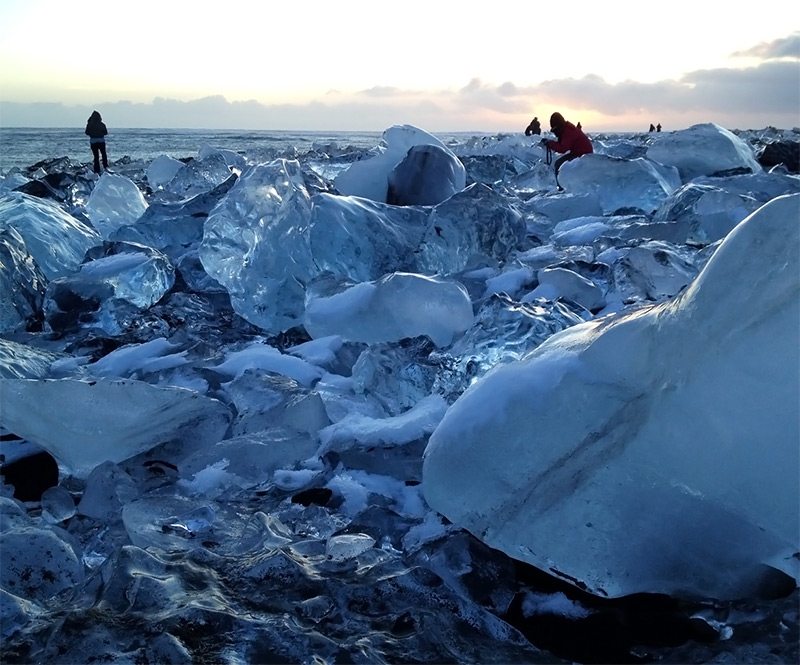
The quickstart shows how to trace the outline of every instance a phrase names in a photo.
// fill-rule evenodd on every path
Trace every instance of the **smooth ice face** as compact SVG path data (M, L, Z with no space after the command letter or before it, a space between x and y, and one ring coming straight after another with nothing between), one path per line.
M95 229L105 238L109 238L111 233L122 226L132 224L138 220L146 210L148 205L135 183L124 176L105 172L100 178L94 188L85 206L87 215Z
M0 419L7 430L40 446L52 454L63 471L83 478L96 466L105 461L119 462L166 442L175 442L178 448L192 450L218 441L223 437L231 418L230 410L219 401L185 389L158 387L140 381L101 379L89 382L71 379L55 380L8 379L1 383L3 408Z
M359 284L332 296L310 297L306 307L305 328L313 338L337 335L348 341L371 343L387 342L426 334L438 347L450 345L456 335L470 328L474 320L471 302L464 287L454 282L405 273L393 273L375 282Z
M677 167L684 184L697 177L737 169L743 169L755 174L761 173L763 169L756 159L752 148L744 141L728 130L713 123L693 125L687 129L659 135L654 142L647 150L647 158L663 165Z
M777 198L751 215L728 236L692 285L673 301L617 317L581 324L552 337L521 362L495 369L464 393L448 411L425 450L423 488L429 505L491 546L597 593L614 597L642 591L725 599L746 596L756 589L764 563L796 577L800 528L798 487L800 400L800 276L798 272L800 194Z
M13 227L24 240L28 250L47 279L51 280L72 272L82 261L87 250L100 243L102 239L97 231L65 212L54 203L21 193L11 193L0 199L0 230Z
M415 251L425 230L428 215L426 211L412 207L400 207L349 196L343 197L323 193L312 198L313 207L309 231L309 241L315 265L319 274L327 272L356 281L368 281L377 279L387 273L395 271L414 271L416 258Z
M175 175L185 164L181 161L163 154L155 158L149 165L146 170L146 175L148 183L153 191L164 188Z
M638 208L647 213L653 212L665 198L682 184L676 167L664 166L642 158L630 160L598 154L590 154L564 164L559 173L559 180L565 190L596 194L605 214L610 214L622 208Z

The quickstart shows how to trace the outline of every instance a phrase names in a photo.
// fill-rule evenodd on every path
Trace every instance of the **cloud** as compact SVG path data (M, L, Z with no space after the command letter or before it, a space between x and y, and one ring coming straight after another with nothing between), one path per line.
M673 127L712 121L727 127L754 128L771 125L788 128L797 126L800 95L796 58L800 41L800 31L784 39L761 45L742 53L757 54L760 63L751 67L695 70L679 78L648 83L633 81L610 83L598 75L544 81L534 85L520 86L509 80L498 85L474 77L461 88L422 91L378 85L350 95L342 92L321 95L316 101L299 104L266 104L255 100L229 101L219 94L188 101L157 97L149 103L122 101L76 106L47 103L0 103L0 121L4 127L83 127L91 110L99 109L110 127L362 131L380 131L394 124L413 124L431 131L517 131L528 122L529 113L551 109L585 113L595 126L631 130L656 118Z
M752 57L764 60L781 59L787 59L800 60L800 32L795 32L787 37L775 40L771 42L763 42L747 50L734 52L732 55L736 57Z
M358 94L370 97L376 97L380 98L400 96L404 94L404 90L391 86L376 86L363 90Z

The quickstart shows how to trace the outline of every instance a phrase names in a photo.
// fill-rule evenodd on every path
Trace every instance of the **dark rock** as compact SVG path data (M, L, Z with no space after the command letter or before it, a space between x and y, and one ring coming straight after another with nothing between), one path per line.
M767 168L782 164L792 173L800 173L800 142L796 141L776 141L766 145L758 157L758 162L763 166Z
M40 501L45 490L58 484L59 474L57 462L47 451L42 451L16 460L0 467L0 472L4 477L5 483L14 487L14 498L24 502L33 501Z

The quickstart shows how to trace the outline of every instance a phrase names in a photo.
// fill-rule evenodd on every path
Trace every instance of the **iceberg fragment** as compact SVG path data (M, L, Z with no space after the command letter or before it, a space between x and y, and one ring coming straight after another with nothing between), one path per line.
M690 287L670 302L575 326L549 339L520 362L495 369L466 391L447 412L424 452L423 491L431 507L496 548L599 594L614 597L642 591L727 599L745 596L756 589L765 564L796 578L800 525L797 473L800 448L800 276L797 258L800 251L799 194L775 198L734 228Z

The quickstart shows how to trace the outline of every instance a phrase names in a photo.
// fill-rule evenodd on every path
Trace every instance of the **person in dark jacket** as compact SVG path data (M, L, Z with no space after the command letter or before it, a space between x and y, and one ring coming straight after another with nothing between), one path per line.
M538 117L534 117L533 119L525 130L525 135L528 136L533 135L531 134L537 135L541 134L541 126L539 120L538 122Z
M108 164L105 141L105 138L108 133L106 126L103 122L100 113L95 110L88 119L85 134L90 137L90 146L93 154L94 164L94 172L99 174L101 172L100 167L100 159L102 158L103 167L108 170Z
M541 143L555 152L566 153L555 162L556 181L560 190L564 189L558 184L558 173L563 163L593 152L593 147L589 138L577 127L563 117L559 112L551 114L550 122L551 130L556 137L557 141L542 139Z

